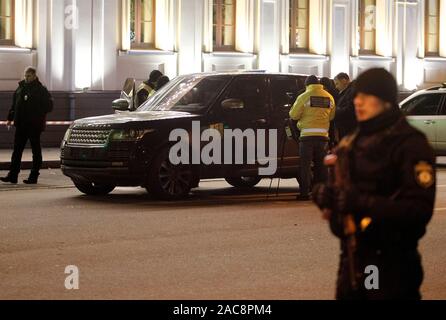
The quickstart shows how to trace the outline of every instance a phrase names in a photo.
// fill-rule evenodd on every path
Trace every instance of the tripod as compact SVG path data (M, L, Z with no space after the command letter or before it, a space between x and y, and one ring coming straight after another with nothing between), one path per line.
M296 133L296 130L293 130L293 126L295 126L295 123L290 119L286 119L284 129L285 131L283 135L283 139L281 147L281 153L280 164L278 170L278 181L276 189L276 197L279 197L279 192L281 181L281 175L283 167L283 163L285 155L285 150L287 139L293 139L297 141L298 141L298 137ZM270 183L267 195L267 199L269 199L271 193L274 177L272 176L270 180Z

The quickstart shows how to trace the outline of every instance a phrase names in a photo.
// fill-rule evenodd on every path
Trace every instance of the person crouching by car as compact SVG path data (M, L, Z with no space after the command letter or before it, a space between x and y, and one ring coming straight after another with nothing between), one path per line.
M150 75L148 80L145 81L141 83L137 90L137 104L138 108L140 106L149 98L156 88L158 80L164 75L158 70L153 70Z

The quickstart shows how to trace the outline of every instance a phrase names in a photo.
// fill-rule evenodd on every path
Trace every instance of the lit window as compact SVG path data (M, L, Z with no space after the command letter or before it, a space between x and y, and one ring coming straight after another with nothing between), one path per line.
M14 0L0 0L0 45L12 45L14 42Z
M440 0L426 0L426 11L425 20L426 18L425 47L426 45L425 54L428 56L439 56L439 18Z
M375 54L376 50L376 0L360 0L359 3L359 49L360 47L359 54Z
M131 0L131 44L132 48L138 49L146 49L155 47L155 0Z
M307 52L309 47L309 0L291 0L290 3L290 52Z
M213 0L213 43L214 51L235 51L235 29L236 25L235 21L236 15L236 0Z

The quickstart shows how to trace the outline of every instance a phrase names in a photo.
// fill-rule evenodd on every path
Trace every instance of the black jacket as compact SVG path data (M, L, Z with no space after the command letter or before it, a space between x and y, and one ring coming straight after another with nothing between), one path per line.
M46 117L47 113L51 112L53 108L53 101L51 96L47 89L41 83L38 78L29 84L24 81L19 82L19 86L15 92L13 98L13 103L7 118L10 121L14 121L14 125L18 128L29 128L38 131L44 131L45 129Z
M433 214L436 190L435 175L435 158L434 153L424 134L420 132L409 124L399 110L394 110L378 117L366 123L361 123L357 133L349 138L354 138L351 151L347 152L351 184L359 193L355 215L358 225L365 216L371 218L372 222L365 232L360 233L358 247L378 249L393 248L412 250L417 249L418 241L425 233L427 225ZM332 230L340 237L339 230ZM345 153L338 151L339 156Z
M341 215L333 214L330 223L333 233L341 238L342 253L338 279L338 298L343 299L357 298L374 299L420 299L419 289L423 278L421 262L417 249L419 240L425 235L427 225L433 216L436 189L435 176L435 160L434 153L424 134L409 125L399 109L395 109L364 123L360 123L357 132L342 141L337 152L338 157L346 157L350 184L356 195L351 201L355 203L351 212L357 224L357 272L363 272L367 266L377 266L380 272L380 290L368 290L351 294L349 286L349 268L347 254L347 240L343 234ZM360 223L366 220L372 221L363 231ZM348 140L353 142L346 144Z
M336 107L336 114L334 122L339 135L340 140L347 135L352 133L357 127L357 121L355 112L354 101L355 94L354 85L353 81L345 90L340 93L338 99Z

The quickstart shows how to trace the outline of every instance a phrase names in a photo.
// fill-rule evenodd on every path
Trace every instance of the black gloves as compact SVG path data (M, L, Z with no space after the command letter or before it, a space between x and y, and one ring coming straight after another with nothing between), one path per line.
M312 193L312 197L313 201L319 208L321 210L327 209L334 210L335 206L335 189L324 184L317 184L314 188Z
M358 210L361 210L361 201L362 197L357 189L353 187L348 189L331 187L324 184L319 184L314 187L312 195L313 201L321 210L328 209L334 211L338 213L353 213Z

